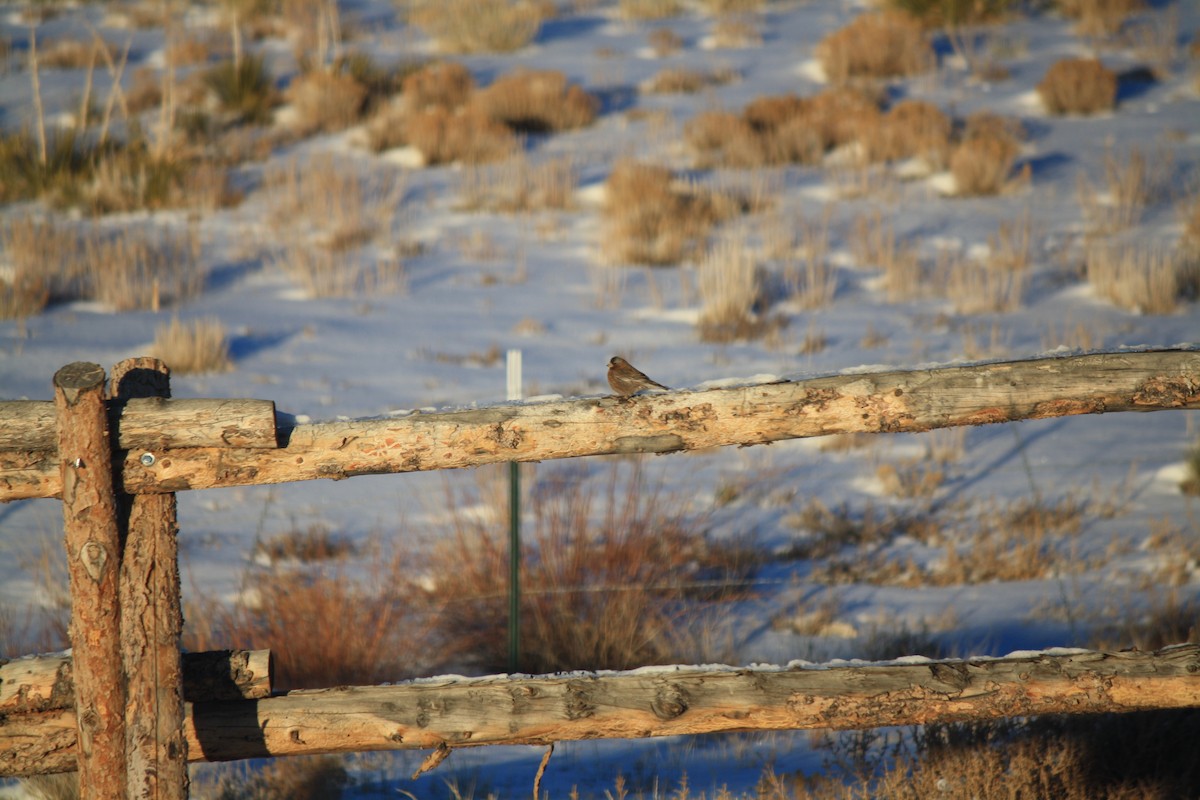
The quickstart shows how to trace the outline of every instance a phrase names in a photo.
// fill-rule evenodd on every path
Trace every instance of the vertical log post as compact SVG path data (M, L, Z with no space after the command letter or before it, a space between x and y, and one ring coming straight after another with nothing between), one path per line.
M180 642L182 622L177 536L176 494L126 495L118 489L118 497L128 528L119 581L123 662L128 681L128 702L125 714L128 800L184 800L188 791L187 750L183 732L184 712ZM163 362L144 356L123 361L113 367L111 395L118 400L147 397L170 397L169 370ZM144 458L161 458L163 453L146 450Z
M121 657L118 576L121 548L105 398L105 375L100 365L78 362L60 368L54 378L65 537L72 606L70 630L77 715L80 794L81 800L118 800L125 797L125 680Z

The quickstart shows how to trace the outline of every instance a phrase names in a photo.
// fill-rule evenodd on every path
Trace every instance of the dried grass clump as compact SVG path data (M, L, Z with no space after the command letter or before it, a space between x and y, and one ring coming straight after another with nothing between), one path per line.
M413 4L409 18L412 23L428 31L438 42L444 51L458 53L511 52L526 46L536 38L543 21L554 14L554 5L536 0L422 0Z
M652 94L695 93L705 88L727 84L736 78L736 74L730 70L720 70L712 72L702 72L694 70L667 67L652 77L641 86L641 91Z
M468 68L460 62L435 62L412 72L403 79L401 91L405 107L411 111L420 111L435 107L447 109L455 109L464 105L475 88L475 82Z
M47 303L83 299L95 300L117 311L144 309L156 310L167 303L177 303L199 294L205 278L199 263L199 243L193 232L156 231L143 226L113 230L94 226L83 227L28 216L13 219L0 234L6 264L0 269L0 317L25 317L39 312Z
M627 20L647 20L662 19L679 15L683 10L683 6L680 0L620 0L618 4L620 15Z
M898 11L887 10L862 14L846 26L827 35L817 46L816 55L830 81L838 85L862 78L889 78L917 74L930 70L936 61L933 51L920 24L908 14Z
M1200 287L1200 262L1159 246L1142 243L1119 244L1098 238L1088 245L1085 252L1085 273L1088 282L1098 294L1129 311L1145 314L1166 314L1174 312L1182 300L1195 298Z
M609 177L604 212L607 230L602 247L608 260L615 263L638 263L654 265L677 264L697 249L715 224L745 211L745 202L732 196L677 181L668 168L623 159L617 163Z
M403 141L419 150L427 163L431 165L458 162L473 164L495 161L509 157L517 150L517 138L507 126L489 117L479 109L469 107L452 110L434 107L424 111L406 115L402 121Z
M419 150L427 164L455 162L479 163L504 159L516 152L518 133L539 133L565 130L592 124L598 109L597 99L577 85L569 85L563 73L552 71L522 71L501 77L484 90L476 91L470 73L461 64L439 63L420 69L404 79L402 98L381 110L368 125L368 146L377 151L406 143Z
M182 233L156 232L139 227L108 233L94 228L83 240L78 256L86 266L72 270L84 275L87 296L119 311L142 309L156 310L168 303L178 303L199 294L204 284L204 275L199 263L199 242L192 230Z
M1118 33L1128 17L1146 8L1145 0L1056 0L1056 4L1063 14L1076 20L1079 33L1085 36L1110 36Z
M185 646L192 651L225 648L270 648L276 663L276 685L285 689L377 684L429 673L435 654L428 613L413 607L414 578L407 558L382 556L375 551L360 564L351 558L296 568L284 561L265 568L250 565L242 577L243 588L232 607L204 597L186 615Z
M126 165L133 166L142 186L152 186L160 191L145 199L158 202L174 182L169 173L171 163L150 157L144 142L139 140L125 145L111 141L99 142L81 135L73 128L47 135L44 148L38 139L26 130L0 136L0 203L39 198L58 208L81 207L93 213L106 212L103 201L92 203L97 190L104 194L106 178L96 176L101 169L110 177L130 172Z
M630 469L615 467L597 480L581 479L574 473L542 477L529 502L533 530L523 553L521 670L538 673L574 669L624 669L700 657L699 646L686 631L698 627L707 608L738 597L755 560L744 549L707 540L704 521L684 513L684 504L647 483L636 465ZM450 532L440 533L427 569L428 579L409 597L436 613L447 659L462 659L488 673L506 665L507 566L504 493L492 490L479 515L462 510L478 503L452 496L448 503Z
M1036 89L1047 111L1052 114L1075 114L1088 115L1114 109L1116 102L1117 76L1097 59L1082 58L1078 59L1065 59L1055 62L1037 85Z
M868 92L844 87L829 90L808 98L789 95L760 97L748 104L740 116L724 111L703 112L685 127L685 138L703 166L755 167L790 163L815 164L831 149L859 140L877 128L881 113L876 98Z
M390 233L393 218L403 201L404 185L393 171L376 171L364 176L353 161L318 155L303 161L294 160L265 172L264 184L272 199L269 220L285 244L278 258L279 265L313 297L342 296L362 291L383 291L403 288L403 268L396 252L372 246L380 236Z
M889 0L888 5L905 12L917 19L927 28L931 29L983 24L996 21L1010 14L1018 4L1015 0Z
M515 213L539 210L556 210L570 208L573 203L573 194L578 182L578 170L570 157L553 158L536 164L530 162L523 152L518 152L514 157L498 164L485 166L469 166L463 170L460 185L461 204L464 209Z
M661 58L672 54L682 49L683 41L679 35L669 28L656 28L648 34L647 40L656 56Z
M986 112L979 112L968 118L960 142L950 156L949 166L955 181L955 192L960 196L981 196L998 194L1007 187L1009 177L1020 151L1020 144L1025 132L1018 122Z
M544 133L575 129L589 125L594 121L598 108L598 100L579 86L568 83L565 75L557 71L522 71L499 77L487 88L475 93L470 103L490 118L507 126L517 133Z
M224 326L216 318L196 319L186 324L175 318L168 324L158 326L151 353L166 363L173 373L178 375L223 372L232 369L227 338Z
M219 63L202 73L203 82L215 96L221 108L239 122L262 124L270 121L273 108L278 101L273 78L267 70L263 58L259 56L246 55L238 62L230 60Z
M294 129L302 136L341 130L354 124L359 120L364 109L368 90L350 74L317 69L303 73L292 81L285 93L285 99L292 104L294 115L292 119Z
M947 257L942 260L939 271L948 297L954 305L955 312L962 315L989 313L1007 313L1017 310L1021 305L1028 280L1028 271L1005 268L991 261L982 262L956 257Z
M23 318L38 314L53 299L63 299L76 296L80 277L70 272L79 265L74 256L77 249L75 231L70 227L52 220L26 215L8 220L0 229L0 253L4 254L0 267L0 319Z
M894 226L878 211L858 217L855 223L855 230L851 245L854 258L860 266L880 269L883 274L883 281L888 300L892 302L902 302L921 297L929 291L925 268L914 245L901 239L896 233Z
M752 251L743 237L735 235L724 238L708 251L698 266L698 285L701 302L701 312L697 325L702 340L709 342L726 342L758 338L768 333L771 325L761 312L766 300L763 273Z
M760 46L763 42L762 34L752 19L724 16L716 21L712 30L711 42L713 47L719 49L740 49Z
M201 773L192 779L192 791L194 796L219 800L325 800L343 797L344 790L355 782L346 769L344 758L336 756L311 756L269 760L251 770L222 771L208 774Z
M929 102L909 99L902 101L894 106L880 119L880 123L866 136L865 147L868 160L873 162L915 158L923 159L932 169L939 169L946 164L951 142L952 122L938 107Z
M1147 207L1170 196L1173 158L1170 152L1159 152L1148 157L1136 146L1121 154L1113 148L1106 148L1104 159L1104 181L1107 193L1096 190L1084 175L1080 175L1077 187L1080 204L1091 232L1106 234L1130 228L1138 223Z

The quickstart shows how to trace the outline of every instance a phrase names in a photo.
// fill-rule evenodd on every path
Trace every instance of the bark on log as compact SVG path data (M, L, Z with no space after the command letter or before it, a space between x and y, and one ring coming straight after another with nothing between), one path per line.
M537 677L443 678L390 686L299 691L258 701L188 704L189 758L216 761L274 756L510 744L538 744L594 738L638 738L731 731L862 728L1057 713L1098 713L1200 706L1200 645L1180 645L1156 653L1061 651L998 659L932 661L826 667L809 665L790 668L714 668L675 667L612 673L574 673ZM0 720L0 776L69 770L74 761L70 710Z
M270 695L272 689L270 650L221 650L182 654L183 699L188 702L206 702L247 699L259 699ZM64 653L23 658L0 663L0 718L16 715L37 713L60 709L73 708L75 700L71 656Z
M155 451L185 447L273 448L277 446L274 402L266 400L167 399L155 397L119 398L107 402L110 429L115 433L118 449ZM49 401L2 401L0 405L0 451L52 451L56 448L54 403Z
M62 367L54 376L58 448L60 458L65 537L72 609L69 633L73 652L78 741L80 746L72 767L78 765L82 800L118 800L125 797L125 725L126 685L121 662L118 581L121 548L105 402L105 374L99 365L79 362Z
M180 651L183 624L177 542L178 526L175 494L133 495L117 492L126 526L126 540L119 573L121 648L127 687L125 718L127 773L126 785L128 800L185 800L188 789L186 746L183 734L184 705ZM135 402L134 398L170 398L169 369L156 358L140 357L122 361L113 367L111 395L120 401Z
M186 448L171 451L147 468L130 452L123 470L126 491L150 493L464 467L507 461L530 461L607 454L671 452L730 445L748 445L845 432L914 432L935 428L1107 412L1200 408L1200 351L1171 350L1086 355L923 370L852 374L808 380L699 391L680 391L623 399L611 397L499 406L475 410L415 415L404 418L299 425L284 434L287 446L274 450ZM61 487L55 474L38 463L0 456L0 501L58 495Z

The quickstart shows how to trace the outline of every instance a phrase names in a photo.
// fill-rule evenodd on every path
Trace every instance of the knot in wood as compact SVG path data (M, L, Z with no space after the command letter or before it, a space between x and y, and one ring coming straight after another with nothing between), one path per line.
M99 582L103 574L104 568L108 560L107 550L100 542L93 540L88 540L81 547L78 556L83 568L94 581Z
M930 665L930 671L935 679L958 690L966 689L970 681L966 665L961 663L956 664L937 663Z
M505 429L504 424L498 423L493 430L492 437L495 442L502 447L509 449L515 449L519 447L523 441L523 436L518 430L512 429Z
M595 704L591 696L590 686L582 681L569 681L566 687L566 695L564 699L564 714L569 720L574 720L592 717L595 712Z
M686 712L689 706L689 699L685 690L677 684L668 683L658 687L651 705L651 709L657 717L663 720L669 720L677 718Z

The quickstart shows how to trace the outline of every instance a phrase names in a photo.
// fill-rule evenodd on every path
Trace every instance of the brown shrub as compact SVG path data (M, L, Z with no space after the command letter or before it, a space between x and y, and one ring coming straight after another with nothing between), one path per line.
M699 114L688 122L685 128L685 140L697 155L698 163L701 167L722 166L749 168L762 166L768 163L762 140L751 125L738 115L723 111L708 111Z
M835 87L813 96L808 114L810 125L818 130L826 149L864 140L878 124L882 113L880 109L881 93L855 87Z
M1063 59L1052 65L1036 88L1047 111L1053 114L1090 114L1113 109L1116 102L1117 78L1114 72L1105 68L1099 59Z
M817 46L816 55L829 79L837 85L858 78L886 78L910 75L927 71L935 64L933 51L920 24L907 13L889 10L862 14L846 26L827 35Z
M869 161L887 161L909 158L921 158L935 168L941 168L946 162L949 150L952 125L951 120L936 106L928 102L916 100L903 100L882 116L880 123L867 138L865 144Z
M362 115L367 95L367 89L349 74L330 72L323 69L317 69L302 74L292 81L285 95L294 108L294 128L302 135L340 130L355 124Z
M729 196L691 186L679 186L667 168L623 159L616 164L609 178L604 212L608 229L603 246L609 260L620 263L640 263L656 265L675 264L695 249L714 224L744 210L745 204Z
M242 577L245 588L233 606L224 606L214 599L204 598L186 613L188 624L184 639L188 649L212 649L228 647L269 648L277 663L276 686L287 689L371 684L420 675L428 669L432 654L428 616L413 609L409 574L404 571L404 560L398 558L369 560L365 578L341 562L325 563L316 568L298 569L278 565L265 569L249 567Z
M672 93L694 93L708 87L727 83L732 79L732 75L729 71L712 73L707 73L685 69L669 68L661 71L647 81L642 87L642 91L649 93L665 94Z
M960 143L950 156L950 170L955 180L956 194L964 196L994 195L1002 191L1006 185L1019 151L1019 146L1007 136L992 134L983 134L966 139Z
M836 87L807 99L792 95L760 97L748 104L740 117L728 112L705 112L694 118L685 129L685 138L703 165L746 167L791 163L809 164L818 162L829 149L861 139L879 123L880 111L872 94L856 89Z
M409 20L428 31L439 43L444 51L465 53L492 52L510 52L526 46L537 36L543 20L554 14L554 4L527 0L429 0L413 3Z
M406 77L402 84L402 92L406 108L413 111L418 111L433 107L454 109L464 105L475 87L474 80L470 72L463 64L456 62L437 62L415 71Z
M955 181L957 195L972 196L997 194L1005 188L1020 148L1020 142L1025 132L1018 121L988 112L977 112L966 120L961 141L950 156L950 169Z
M517 132L541 133L579 128L591 124L598 110L598 100L577 85L568 85L565 74L557 71L519 71L500 77L485 89L475 93L470 102L472 106L490 118L506 125Z
M708 604L736 597L753 561L742 548L708 541L703 520L684 513L684 504L647 484L636 464L630 471L616 466L598 481L581 481L571 476L542 478L529 503L533 526L524 559L520 670L539 672L573 669L618 669L697 658L697 645L679 622L689 616L694 622ZM459 509L478 505L475 498L451 497L451 531L440 531L427 573L432 584L411 593L437 614L438 628L446 634L445 652L487 672L503 668L506 662L507 570L508 557L505 532L506 502L483 499L485 513L468 515ZM699 580L716 586L693 586Z
M452 111L441 107L434 107L407 116L404 122L404 140L421 152L428 164L450 163L458 161L473 163L501 160L511 155L517 147L516 137L508 127L492 119L480 110L471 108Z

